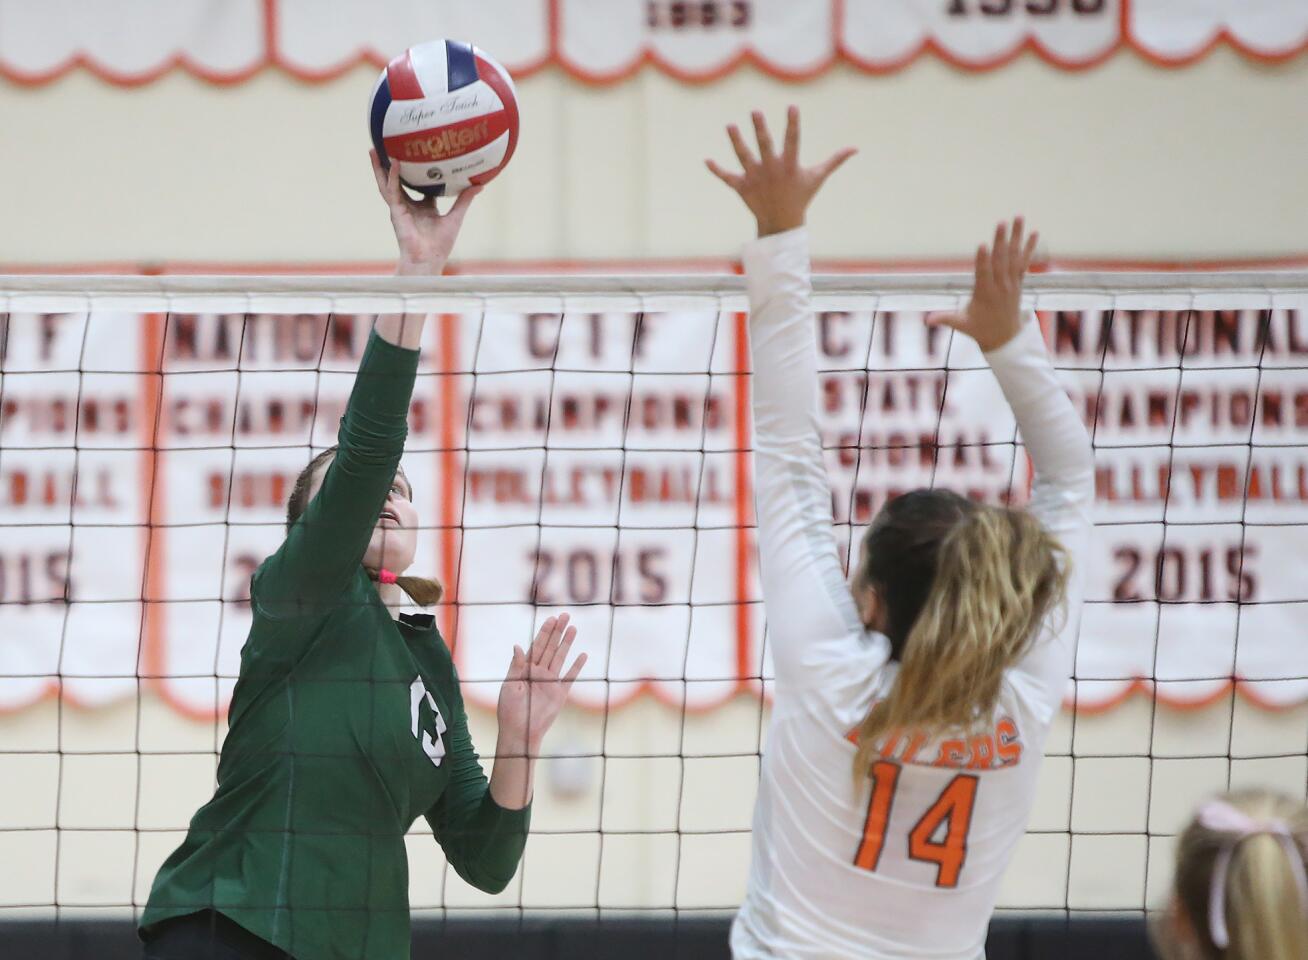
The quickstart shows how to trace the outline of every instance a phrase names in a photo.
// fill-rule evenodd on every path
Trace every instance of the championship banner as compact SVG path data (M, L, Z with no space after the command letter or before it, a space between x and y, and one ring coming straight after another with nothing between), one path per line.
M492 707L513 646L529 641L536 619L562 609L574 614L589 661L572 698L590 710L616 709L645 694L697 711L762 691L771 671L753 553L745 315L697 312L455 314L428 323L404 463L423 528L413 572L436 574L449 594L437 611L471 702ZM283 538L286 496L311 453L332 444L372 318L327 312L291 314L0 314L0 709L14 711L61 690L70 702L90 707L154 690L187 716L210 717L226 708L249 624L248 577ZM1092 431L1097 463L1096 532L1071 707L1103 710L1139 690L1176 705L1201 705L1227 694L1234 677L1247 700L1274 709L1308 701L1308 584L1301 567L1308 516L1308 317L1296 309L1176 310L1042 312L1040 319L1065 384ZM819 314L820 421L844 561L885 499L920 485L945 485L984 501L1022 503L1031 471L998 386L972 342L924 325L919 310Z
M746 63L783 79L804 80L843 62L869 73L894 72L928 53L969 71L997 68L1028 50L1061 69L1089 69L1126 47L1163 68L1185 66L1224 44L1257 61L1283 61L1308 50L1308 5L1298 0L804 0L446 0L430 4L412 0L154 0L0 0L0 75L13 82L40 85L81 67L116 85L144 84L179 68L215 84L236 84L271 66L308 82L328 81L365 62L379 67L410 45L441 37L475 42L520 78L553 65L588 83L615 83L648 66L687 82L712 82Z

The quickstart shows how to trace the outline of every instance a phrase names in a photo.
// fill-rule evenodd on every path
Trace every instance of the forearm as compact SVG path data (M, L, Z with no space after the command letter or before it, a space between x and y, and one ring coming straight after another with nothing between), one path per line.
M375 325L375 329L379 336L387 342L406 349L416 350L420 347L427 314L405 313L403 314L383 314L378 316ZM423 263L411 262L402 259L397 263L395 276L439 276L442 272L446 261L442 258L433 263Z
M505 887L517 869L529 830L532 768L525 748L501 741L489 785L468 734L461 702L453 712L449 734L450 781L439 801L426 816L451 865L463 878L480 889L494 893Z
M985 355L1013 412L1023 440L1036 472L1043 479L1083 480L1093 469L1092 450L1087 432L1070 399L1058 380L1037 323L1032 319L1026 319L1018 333L1002 346Z
M530 827L530 806L514 808L502 806L496 799L492 790L486 790L471 815L455 829L440 839L447 858L458 874L477 888L490 893L497 893L506 887L516 871L521 859Z
M407 314L384 314L378 316L374 328L379 337L386 342L404 349L418 350L421 344L426 318L426 314L405 313Z
M338 459L351 465L366 464L377 469L368 472L376 493L384 498L403 450L406 437L408 412L416 379L418 357L416 349L404 346L401 342L399 316L395 315L396 324L384 323L388 318L379 318L375 338L371 340L365 350L338 434L339 448ZM392 331L393 338L385 336Z
M817 350L810 296L807 236L803 230L793 230L754 241L744 254L750 301L750 330L753 382L755 489L761 579L773 654L782 671L816 637L844 636L860 626L842 570L832 524L831 491L824 465L817 419Z
M1093 451L1086 429L1070 399L1058 381L1037 323L1029 319L1014 337L1000 347L985 354L1012 409L1034 471L1034 482L1027 508L1074 553L1080 549L1091 521L1094 496L1094 472Z
M518 810L527 806L532 800L536 750L531 750L522 740L501 735L497 743L495 758L489 783L490 796L501 807L507 810Z
M810 292L807 232L797 229L759 239L746 246L744 257L750 306L750 339L753 379L752 383L755 439L758 446L817 440L817 355Z

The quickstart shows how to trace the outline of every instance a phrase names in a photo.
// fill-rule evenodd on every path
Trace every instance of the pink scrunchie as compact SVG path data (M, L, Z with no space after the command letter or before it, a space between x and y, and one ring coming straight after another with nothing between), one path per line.
M1290 825L1282 819L1258 820L1247 815L1224 800L1212 800L1201 807L1197 815L1198 823L1210 830L1228 835L1223 841L1215 864L1210 888L1209 909L1209 924L1212 941L1220 950L1229 947L1230 941L1225 914L1227 883L1230 864L1235 848L1244 840L1252 836L1265 834L1273 836L1285 851L1290 862L1304 909L1308 912L1308 869Z
M397 575L387 569L380 569L378 576L378 582L384 584L393 584L397 582Z

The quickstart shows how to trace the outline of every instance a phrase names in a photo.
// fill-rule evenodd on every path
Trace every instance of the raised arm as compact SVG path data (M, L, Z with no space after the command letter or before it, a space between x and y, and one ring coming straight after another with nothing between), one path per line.
M456 678L454 696L459 698L451 733L451 777L443 796L426 815L434 834L457 873L479 889L493 893L501 891L513 876L525 845L529 825L535 765L545 735L556 718L587 658L583 652L569 666L567 662L576 633L567 614L546 619L527 651L515 646L509 670L500 692L497 714L499 728L495 763L488 783L466 729L466 718Z
M434 199L415 200L406 193L401 183L398 163L390 163L384 168L375 150L370 154L378 191L387 205L399 252L396 276L438 276L443 272L471 202L482 191L479 186L460 192L447 213L441 215ZM381 338L396 345L416 350L420 344L425 315L391 314L378 317L376 331Z
M398 468L407 432L407 414L415 379L425 316L417 314L379 315L362 359L340 428L337 452L325 470L320 487L275 554L262 565L255 578L252 595L260 611L275 619L322 612L336 599L361 562ZM371 159L379 193L387 204L399 251L396 275L440 275L449 255L475 191L464 191L445 215L439 214L433 201L413 201L400 185L398 164L384 171L374 151Z
M338 434L337 452L324 472L320 488L291 527L279 549L256 571L251 595L261 614L277 619L322 613L338 600L349 579L358 570L399 465L407 429L407 412L417 367L417 353L386 342L375 333L369 339Z
M933 316L928 322L949 326L974 338L983 351L1011 408L1034 470L1033 493L1027 507L1065 547L1071 565L1066 606L1046 627L1026 658L1016 668L1015 677L1051 715L1061 699L1071 672L1083 594L1094 497L1094 464L1091 444L1082 420L1057 378L1035 317L1021 311L1022 282L1036 248L1037 233L1025 240L1022 218L1016 218L1011 226L999 224L991 247L981 246L976 253L974 293L963 313Z
M426 814L426 818L449 863L462 878L475 887L489 893L497 893L505 888L516 871L524 849L530 823L530 798L526 797L516 804L500 805L489 785L468 732L466 715L460 696L448 733L447 761L450 765L450 778L440 798Z
M799 112L790 108L784 146L777 154L761 114L752 115L760 154L756 159L734 125L727 129L743 172L731 174L708 160L709 169L738 193L756 217L759 239L747 246L744 257L750 305L750 334L753 380L755 495L758 524L758 554L770 645L779 681L786 682L821 681L813 666L831 663L834 647L862 629L842 568L832 524L831 491L824 467L817 418L817 359L815 326L810 301L809 259L804 220L807 206L827 177L854 152L844 149L813 169L799 165Z

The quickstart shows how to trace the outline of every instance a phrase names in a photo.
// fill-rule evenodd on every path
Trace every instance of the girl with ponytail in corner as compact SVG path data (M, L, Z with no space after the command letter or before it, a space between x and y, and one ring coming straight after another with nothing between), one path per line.
M1179 838L1172 896L1168 911L1152 927L1157 953L1166 960L1303 960L1308 954L1308 809L1302 801L1263 791L1243 791L1210 800L1201 807Z
M334 447L314 458L299 477L288 504L286 540L251 579L252 625L242 655L213 797L193 817L186 838L158 872L140 925L147 960L287 958L298 960L408 960L411 942L405 833L423 815L449 863L469 884L488 892L502 891L517 870L527 837L535 757L586 658L583 654L566 667L575 632L566 614L546 620L528 651L515 648L499 697L496 760L488 783L472 743L453 660L431 616L399 614L405 595L421 606L439 600L440 584L404 574L414 558L418 518L408 480L399 468L425 317L409 314L377 317ZM385 169L374 153L373 169L400 247L399 275L440 275L475 191L464 191L445 215L403 193L396 163Z
M1094 490L1091 446L1085 428L1056 378L1036 320L1020 309L1023 280L1036 246L1019 221L997 228L992 244L977 250L972 298L962 313L929 319L977 342L1011 407L1036 476L1025 510L979 504L944 489L918 490L888 502L873 520L847 583L838 554L817 420L818 376L804 211L823 182L853 151L842 151L814 168L799 165L799 114L791 107L783 147L777 151L761 114L754 114L757 155L734 126L727 129L743 171L730 173L709 160L710 170L740 195L757 220L758 237L744 252L750 311L759 567L777 687L754 815L751 865L746 895L730 936L734 957L979 960L1005 868L1026 829L1046 737L1068 687L1074 656Z

